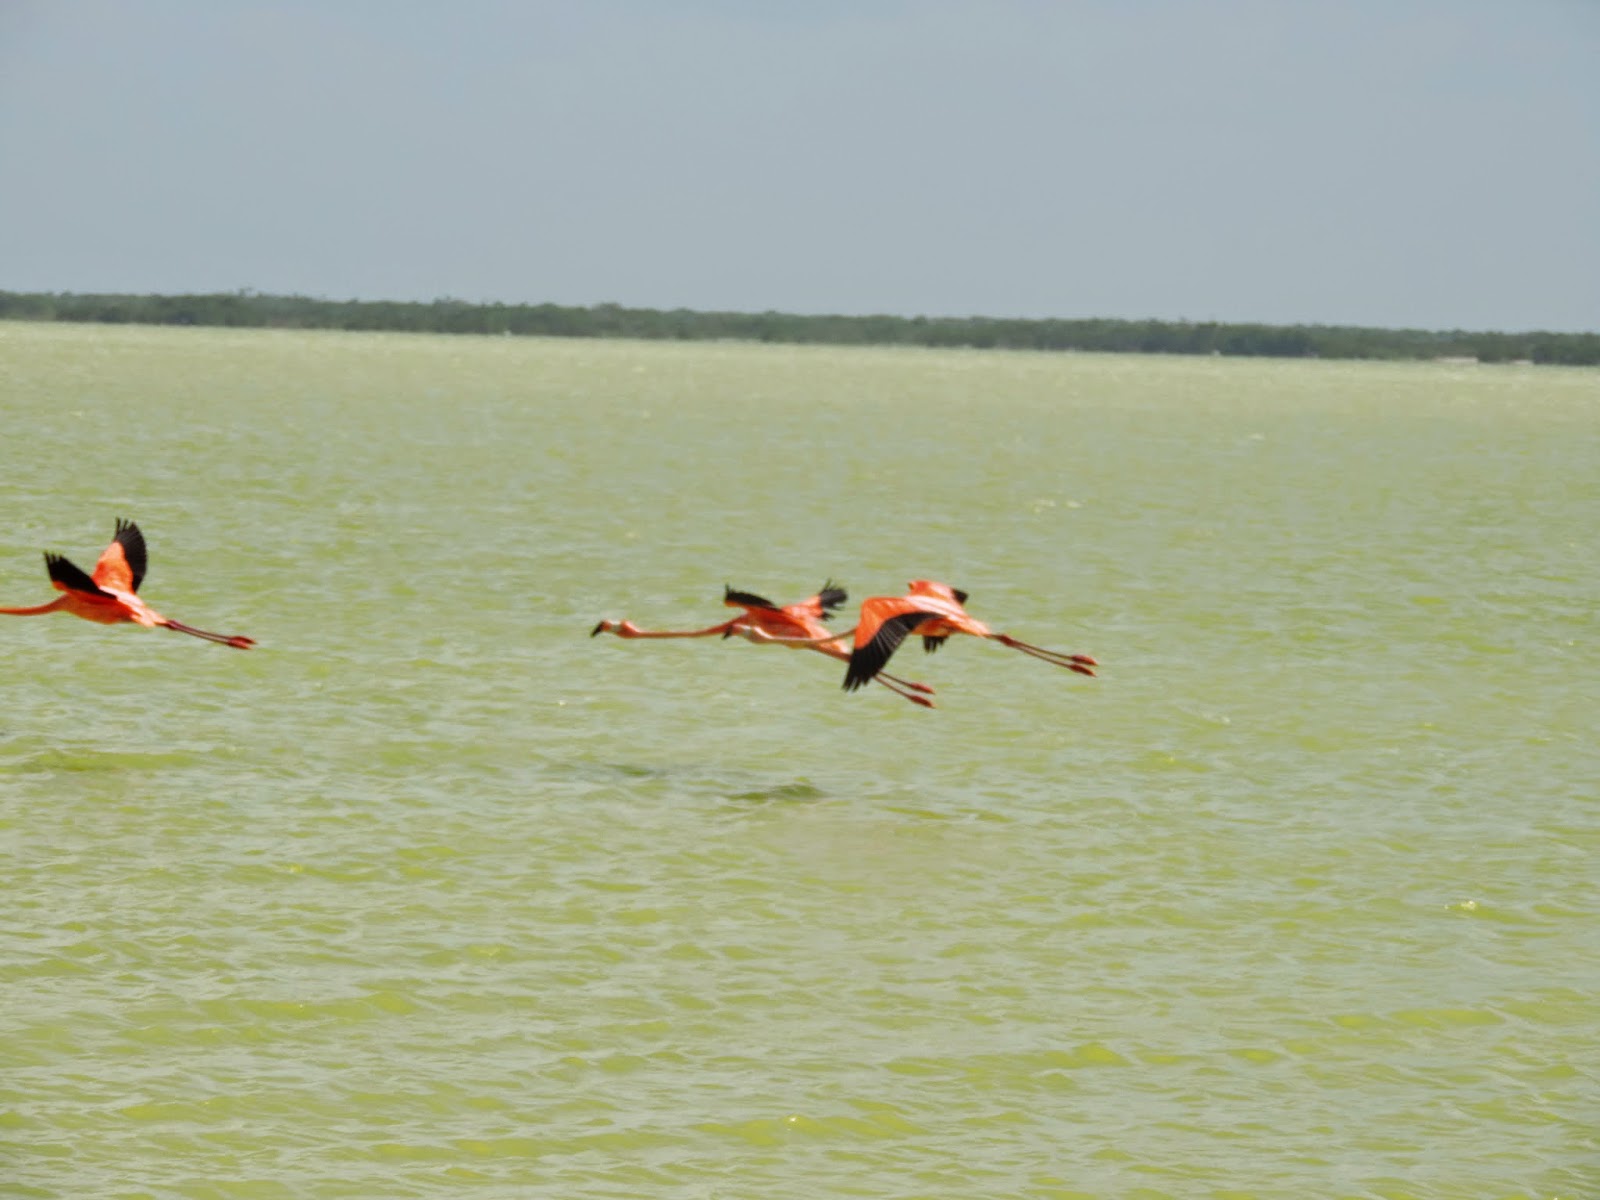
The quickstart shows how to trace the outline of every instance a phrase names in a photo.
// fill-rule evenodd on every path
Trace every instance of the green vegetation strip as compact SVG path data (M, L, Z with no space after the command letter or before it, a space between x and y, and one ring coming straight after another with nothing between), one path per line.
M249 292L171 296L118 294L18 293L0 291L0 319L100 323L426 332L460 334L687 340L725 340L842 345L895 345L1025 350L1354 359L1445 359L1573 365L1600 365L1600 333L1422 331L1315 325L1286 326L1149 320L948 318L713 312L628 308L610 303L592 306L477 304L447 298L428 302L342 301Z

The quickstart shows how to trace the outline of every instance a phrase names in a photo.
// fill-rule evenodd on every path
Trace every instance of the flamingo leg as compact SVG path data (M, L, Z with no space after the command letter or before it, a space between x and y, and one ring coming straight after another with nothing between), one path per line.
M936 707L933 701L926 696L909 689L914 688L931 692L925 685L909 684L879 672L873 679L891 691L917 705L931 709Z
M775 644L793 647L822 647L832 643L837 643L853 636L855 632L854 628L843 632L819 638L789 638L771 634L754 627L735 628L732 632L744 637L753 643L764 644Z
M1092 669L1099 664L1092 656L1081 654L1070 654L1050 650L1024 642L1005 634L994 634L993 637L1008 647L1017 649L1029 655L1084 675L1093 677L1097 673Z
M820 638L788 638L771 634L754 626L736 625L726 636L739 635L756 644L775 644L797 649L809 649L842 661L848 661L850 656L837 643L854 635L854 629ZM934 689L928 685L906 680L880 672L876 678L892 691L917 704L930 708L936 707L932 701L926 700L923 696L934 694Z
M914 681L906 680L881 671L875 678L884 679L903 688L930 695L935 693L935 689L929 685Z
M929 685L905 679L880 671L877 678L885 682L885 686L889 686L903 695L908 691L930 695L935 694L935 689ZM840 661L848 662L851 656L841 648L824 644L803 644L795 648L808 648ZM930 701L926 706L935 707ZM906 698L915 700L915 696Z
M229 636L201 630L170 619L164 619L162 623L164 627L210 641L242 649L248 649L256 644L255 640L241 635Z

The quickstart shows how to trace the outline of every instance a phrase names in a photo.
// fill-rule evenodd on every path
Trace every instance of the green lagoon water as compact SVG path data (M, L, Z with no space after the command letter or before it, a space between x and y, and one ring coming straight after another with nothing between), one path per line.
M1600 1195L1600 373L1573 370L0 325L0 605L48 600L41 549L90 565L121 515L139 520L151 545L145 596L169 616L261 641L247 654L167 633L53 617L0 620L0 1194L10 1197L1407 1198L1582 1200ZM681 629L721 620L724 582L788 602L830 575L864 598L927 576L970 590L973 615L1034 642L1098 655L1103 675L1088 681L994 645L958 638L933 658L908 643L895 667L940 689L932 713L875 688L846 695L836 662L737 641L644 643L586 636L600 616Z

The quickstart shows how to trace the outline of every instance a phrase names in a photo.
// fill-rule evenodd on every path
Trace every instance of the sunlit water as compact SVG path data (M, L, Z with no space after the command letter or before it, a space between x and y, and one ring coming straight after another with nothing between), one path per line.
M145 596L169 616L262 642L247 654L168 633L50 618L0 618L0 879L0 1195L55 1197L1344 1197L1577 1200L1600 1195L1600 647L1600 373L1541 368L1262 362L0 325L0 605L48 600L41 549L91 565L119 515L138 519L151 545ZM1103 675L1088 681L995 645L957 638L933 658L908 643L895 668L939 688L932 713L876 688L844 694L841 666L816 654L718 640L644 643L586 636L600 616L687 629L721 620L724 582L789 602L831 576L863 598L930 576L969 590L973 614L1035 643L1096 654Z

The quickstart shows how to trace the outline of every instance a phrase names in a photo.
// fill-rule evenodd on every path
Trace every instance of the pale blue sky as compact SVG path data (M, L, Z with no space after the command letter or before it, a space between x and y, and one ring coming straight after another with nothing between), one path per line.
M435 0L0 0L0 289L163 292L251 289L341 298L460 299L811 312L1246 320L1448 328L1600 330L1600 0L771 0Z

